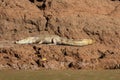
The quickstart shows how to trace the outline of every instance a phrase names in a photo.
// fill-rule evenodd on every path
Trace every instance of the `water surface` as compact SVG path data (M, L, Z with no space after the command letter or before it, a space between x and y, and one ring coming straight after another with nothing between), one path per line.
M0 80L120 80L120 70L101 70L103 71L97 70L99 71L95 70L94 71L92 70L61 70L63 71L55 70L42 70L40 71L0 71Z

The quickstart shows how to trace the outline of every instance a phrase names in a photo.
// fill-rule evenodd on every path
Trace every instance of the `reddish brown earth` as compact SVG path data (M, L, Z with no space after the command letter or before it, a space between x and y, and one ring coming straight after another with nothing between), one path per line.
M0 0L0 69L15 69L19 70L20 69L120 69L120 14L120 1L118 0ZM31 36L42 34L46 34L46 33L50 34L54 34L58 35L62 37L73 38L73 39L90 38L96 40L96 41L97 42L92 45L81 47L68 46L58 45L45 45L47 44L39 45L38 44L24 45L12 44L11 41L22 39L26 37ZM45 58L47 59L45 60L41 60Z

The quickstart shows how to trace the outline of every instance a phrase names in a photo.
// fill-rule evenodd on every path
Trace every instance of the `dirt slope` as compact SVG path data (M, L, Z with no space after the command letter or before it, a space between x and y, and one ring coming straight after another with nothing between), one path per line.
M44 68L49 69L119 69L120 67L120 32L120 1L116 0L0 0L0 69L40 69ZM92 45L81 47L66 46L56 45L47 45L43 44L43 45L34 44L30 45L16 45L9 42L21 39L22 39L26 37L31 36L42 34L55 34L60 36L74 39L89 38L96 40L96 43ZM44 58L48 59L44 62L43 60Z

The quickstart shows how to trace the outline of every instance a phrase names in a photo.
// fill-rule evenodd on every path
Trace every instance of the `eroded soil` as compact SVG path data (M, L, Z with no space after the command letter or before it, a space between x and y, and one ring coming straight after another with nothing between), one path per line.
M120 34L120 1L116 0L61 0L1 0L0 3L0 69L15 69L19 70L24 69L51 69L120 69ZM59 45L51 45L41 44L43 45L35 44L31 44L21 45L10 43L13 41L25 38L31 36L33 36L41 34L55 34L64 37L72 39L77 39L90 38L96 40L95 44L82 47L69 46Z

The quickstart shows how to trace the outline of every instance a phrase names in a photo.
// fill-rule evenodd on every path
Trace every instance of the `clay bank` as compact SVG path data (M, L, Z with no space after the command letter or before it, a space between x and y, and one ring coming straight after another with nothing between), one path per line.
M7 69L25 70L32 69L32 70L43 69L77 69L120 69L120 34L120 1L116 0L62 0L0 0L0 70ZM78 47L78 46L59 45L37 44L14 44L10 42L24 39L28 37L39 35L40 34L48 34L57 35L64 38L77 40L82 39L91 39L96 41L94 44L85 46Z

